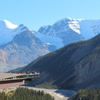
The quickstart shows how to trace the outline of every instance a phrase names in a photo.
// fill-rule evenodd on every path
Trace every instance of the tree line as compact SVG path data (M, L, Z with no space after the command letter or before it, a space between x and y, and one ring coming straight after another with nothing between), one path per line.
M38 91L26 88L17 88L12 95L11 93L10 95L5 93L6 92L1 92L0 95L0 100L54 100L54 99L51 95L47 94L46 94L42 91Z
M89 89L82 89L78 91L76 95L77 96L73 96L75 97L71 100L100 100L100 89L91 89L93 90ZM69 100L70 100L70 99L69 98Z

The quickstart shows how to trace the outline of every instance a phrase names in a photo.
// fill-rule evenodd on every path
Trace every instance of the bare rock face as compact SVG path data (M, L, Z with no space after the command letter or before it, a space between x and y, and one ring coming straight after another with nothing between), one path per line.
M20 67L24 66L28 64L35 59L47 53L49 53L48 46L40 41L39 39L35 37L33 33L29 30L28 29L24 31L19 34L16 35L12 41L7 44L0 46L0 62L1 68L0 66L1 71L6 71L6 70L18 67ZM3 66L5 67L2 67Z
M85 87L94 88L99 88L100 86L100 85L98 85L100 82L99 78L100 76L100 66L99 68L100 62L100 54L99 56L100 52L99 50L98 52L96 52L90 55L89 56L82 60L75 66L78 70L75 71L77 72L73 73L77 75L77 80L78 88L82 88L80 87L87 88Z

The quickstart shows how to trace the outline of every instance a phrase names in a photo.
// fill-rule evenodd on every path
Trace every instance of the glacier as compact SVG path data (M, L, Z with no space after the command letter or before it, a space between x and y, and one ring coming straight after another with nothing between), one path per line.
M76 19L67 17L65 18L64 18L60 20L59 20L52 25L41 26L38 31L29 30L34 32L32 33L43 42L48 44L50 45L54 45L58 49L68 44L75 42L86 40L91 38L95 36L100 33L100 20L84 19ZM26 29L24 25L18 25L20 26L10 23L12 22L10 22L6 20L2 20L4 21L0 21L0 45L5 44L11 41L16 35L21 33L22 32L29 28L27 28Z
M44 42L49 43L52 45L55 45L57 48L58 49L70 43L81 41L89 39L95 36L100 33L100 20L92 20L80 19L76 19L67 17L65 18L60 20L56 22L52 25L49 25L40 27L40 29L36 32L33 34L37 37Z

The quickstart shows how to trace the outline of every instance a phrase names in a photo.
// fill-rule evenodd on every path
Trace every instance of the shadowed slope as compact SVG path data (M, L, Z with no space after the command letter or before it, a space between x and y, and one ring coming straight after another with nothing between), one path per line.
M48 81L52 80L53 82L53 84L55 84L62 88L71 89L77 90L77 89L90 87L92 88L96 88L100 87L100 79L99 81L100 73L100 54L100 35L97 36L87 41L84 41L71 44L64 47L58 50L41 57L37 59L31 63L22 70L20 71L28 71L37 70L41 72L41 77L35 84L35 82L30 84L33 85L39 83L43 83L44 81Z

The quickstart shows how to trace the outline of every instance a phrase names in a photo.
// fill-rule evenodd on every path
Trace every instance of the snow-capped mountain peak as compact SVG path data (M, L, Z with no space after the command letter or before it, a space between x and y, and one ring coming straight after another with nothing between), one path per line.
M49 25L48 27L48 25L44 27L42 27L38 30L39 31L35 33L35 37L36 36L44 42L49 43L52 45L54 45L58 48L63 47L63 46L68 44L71 43L75 42L89 39L95 36L100 33L100 20L91 20L81 19L77 19L66 17L66 18L59 20L52 25Z
M12 23L7 20L2 20L4 21L7 28L12 29L13 29L18 27L19 26Z
M71 29L76 32L76 33L81 34L80 31L80 26L79 22L80 22L84 19L76 19L68 17L65 18L60 20L55 23L57 25L59 25L63 23L65 24L64 28L65 26L66 28L66 24L70 29Z
M21 24L20 26L19 24L19 26L12 23L6 20L2 20L4 21L0 21L0 45L5 44L11 41L15 36L15 35L19 34L23 31L28 30L26 29L28 28Z
M18 27L18 25L16 25L6 20L2 20L4 21L0 21L0 30L6 30L4 29L9 30L10 30L14 29Z

